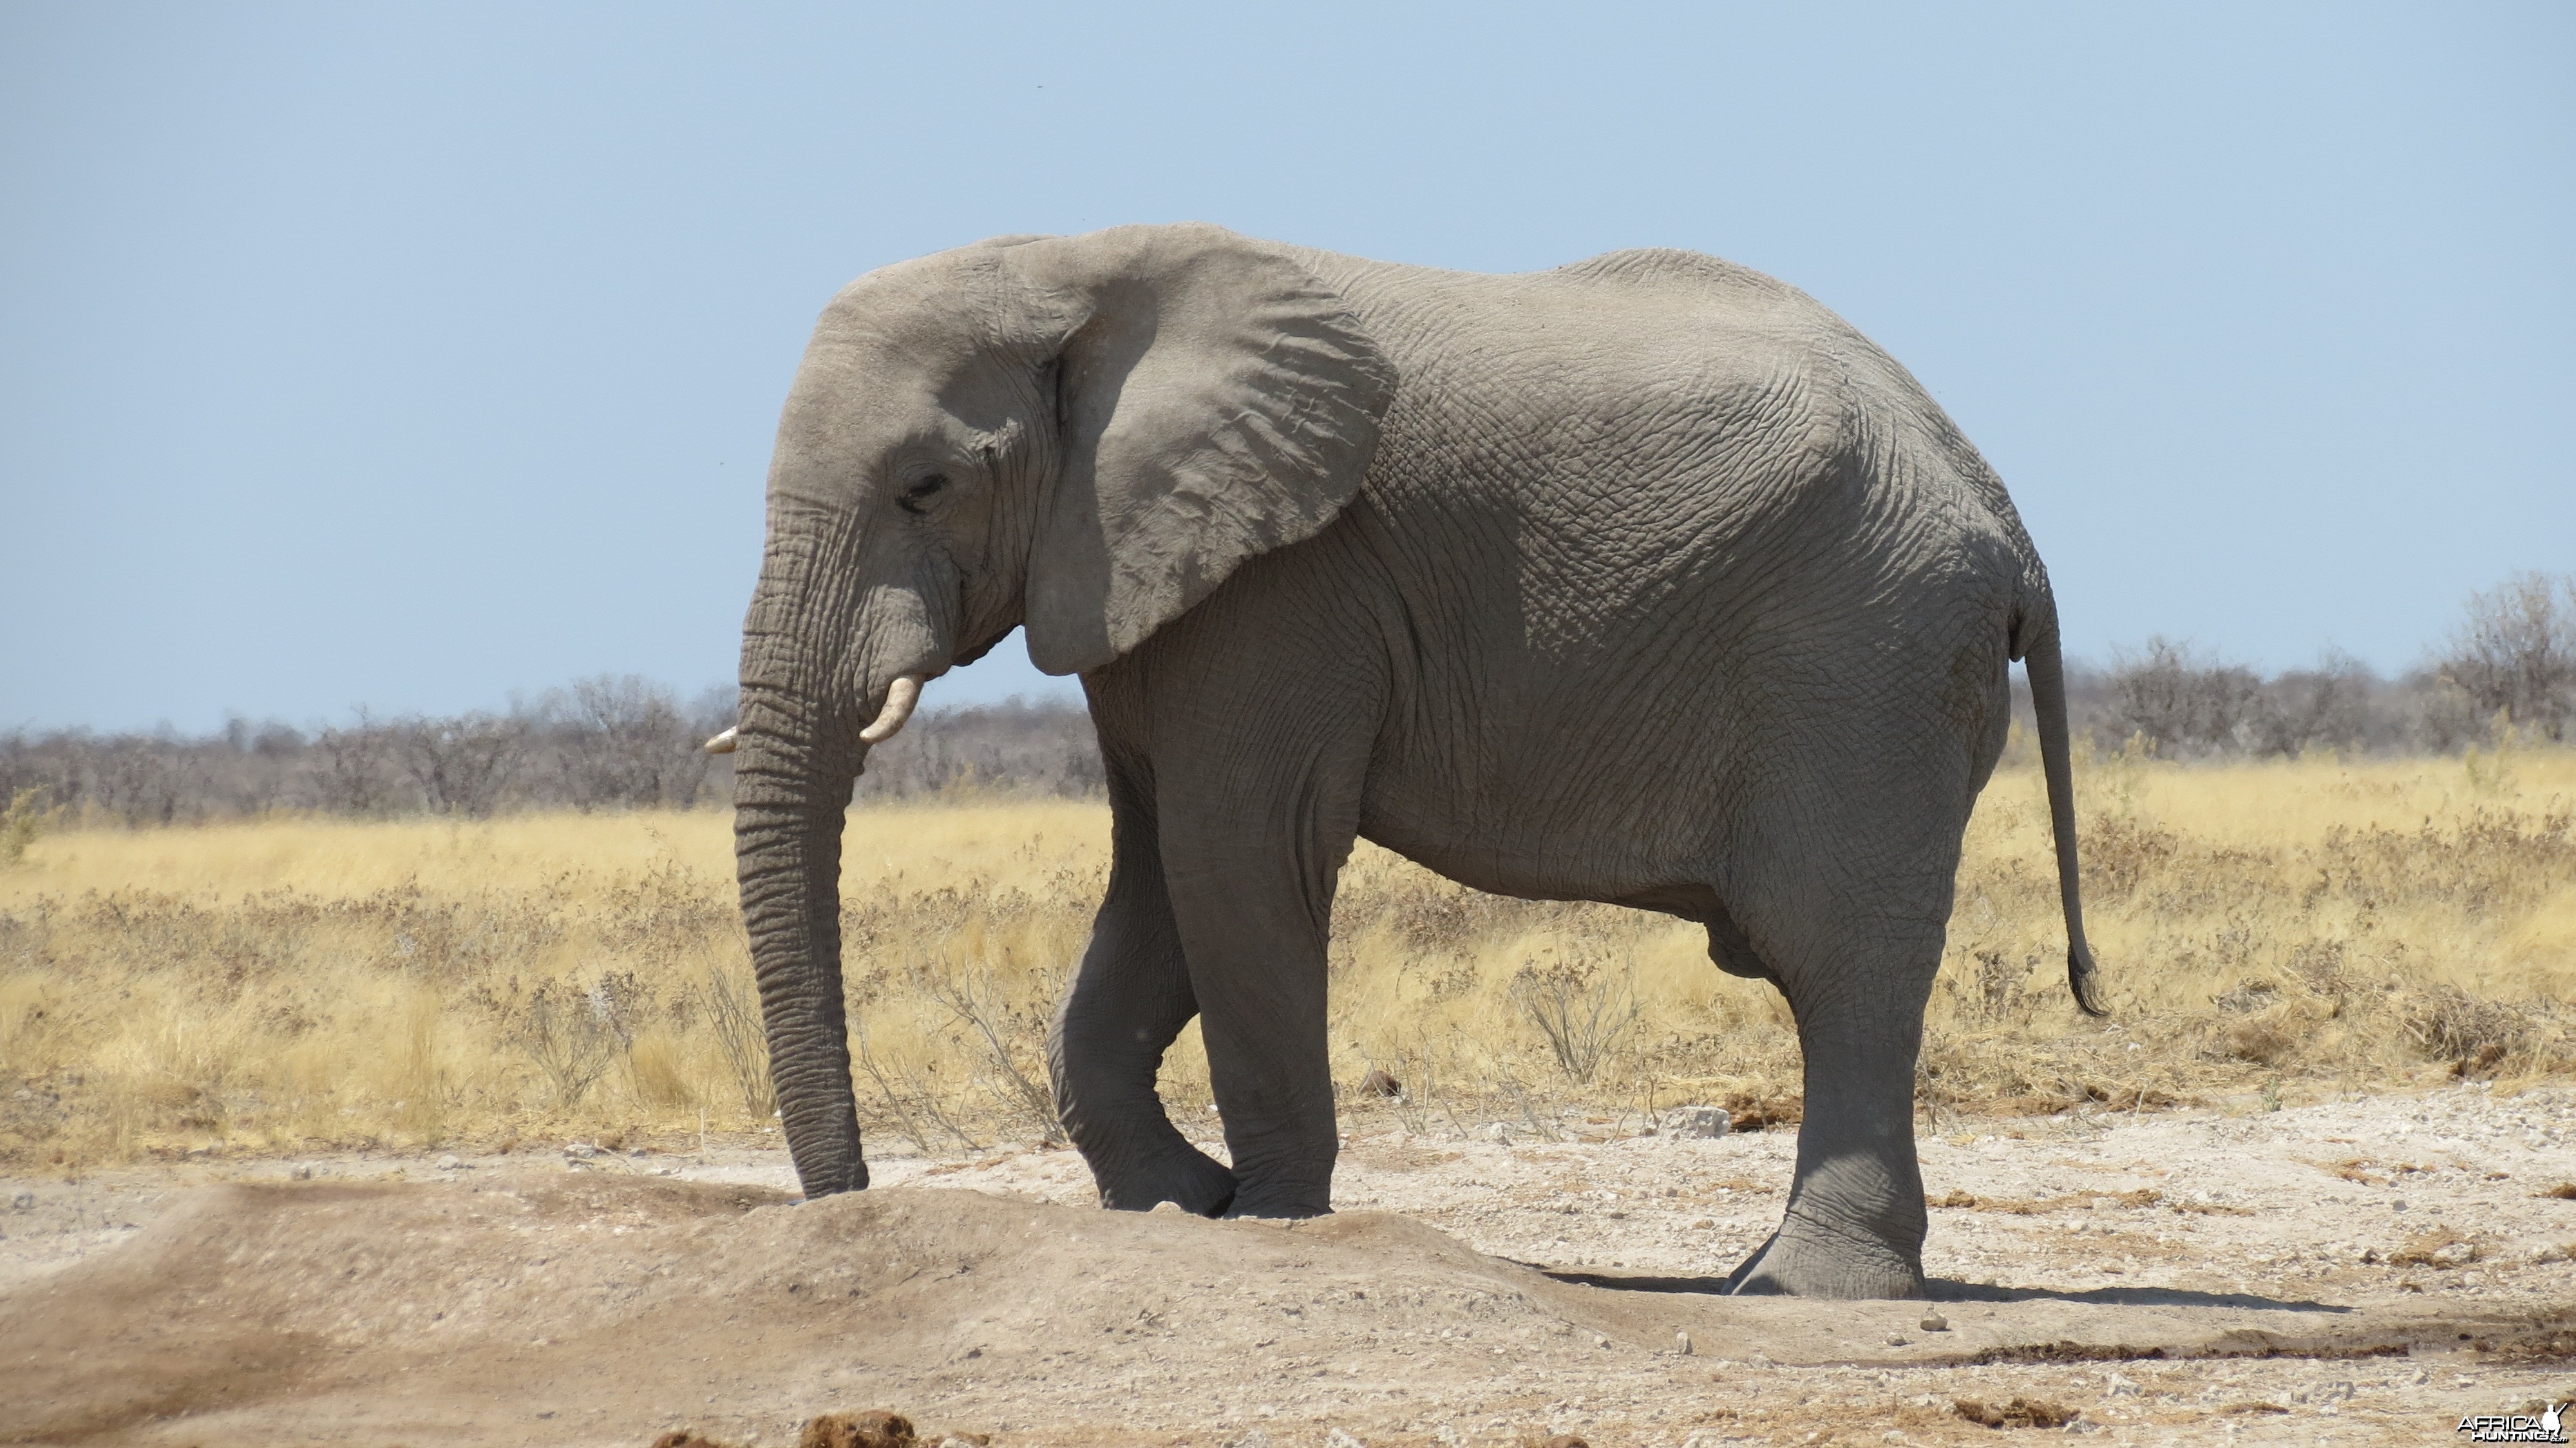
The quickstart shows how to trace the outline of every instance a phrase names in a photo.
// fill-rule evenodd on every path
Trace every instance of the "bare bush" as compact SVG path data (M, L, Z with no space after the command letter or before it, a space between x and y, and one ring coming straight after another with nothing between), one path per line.
M705 737L682 712L670 689L639 677L602 675L576 682L567 693L549 702L558 771L571 803L582 809L684 807L695 803L710 760L700 746Z
M2254 741L2262 680L2249 669L2202 656L2189 645L2157 637L2150 638L2142 656L2120 656L2110 677L2113 727L2149 739L2164 756L2189 756L2244 749Z
M633 1045L635 1011L641 988L631 974L606 976L581 991L562 981L541 981L523 992L514 991L502 1008L508 1034L547 1077L556 1110L576 1107L616 1060Z
M419 790L423 802L431 813L479 817L491 814L501 802L527 741L527 728L523 720L475 713L449 719L414 718L398 722L390 731L393 755Z
M706 1013L746 1112L756 1118L771 1116L776 1106L760 1003L755 989L722 966L710 970L704 989Z
M46 791L38 785L5 792L9 803L0 812L0 869L23 862L26 851L51 821L45 806Z
M919 718L901 734L871 752L855 793L860 798L904 798L982 789L1062 797L1096 797L1105 791L1105 772L1100 761L1096 736L1086 709L1070 704L1031 704L1016 699L1000 705L941 711Z
M1594 964L1554 964L1543 968L1532 962L1515 973L1510 986L1511 999L1545 1038L1552 1055L1569 1080L1578 1085L1591 1085L1619 1040L1637 1022L1641 1009L1629 979L1604 979Z
M364 817L388 813L395 807L396 794L393 732L376 724L365 709L359 709L353 728L323 730L315 742L313 779L321 807L331 813Z
M851 1033L856 1071L870 1078L894 1123L925 1155L935 1149L934 1142L951 1138L971 1150L983 1145L957 1118L957 1114L942 1100L947 1093L936 1078L935 1066L927 1071L888 1060L873 1049L863 1025Z
M1065 1139L1050 1077L1028 1044L1044 1039L1044 1011L1026 1003L1014 1003L990 962L979 960L958 964L935 958L913 968L913 988L949 1012L955 1024L971 1032L982 1057L975 1078L1001 1116L1048 1143L1061 1144Z
M2576 575L2552 575L2534 571L2515 575L2491 591L2471 594L2462 620L2436 662L2440 679L2464 694L2485 717L2501 712L2516 725L2535 730L2551 740L2562 740L2576 711Z
M2338 650L2329 649L2314 669L2286 671L2262 685L2250 730L2257 752L2294 756L2314 747L2353 751L2371 743L2373 699L2381 683L2364 663Z
M102 736L80 730L0 733L0 801L36 787L72 821L144 826L303 810L364 818L427 812L471 817L522 809L688 808L730 801L731 757L709 758L699 746L735 717L734 690L711 689L684 706L669 689L634 676L598 676L511 713L384 719L360 707L349 722L306 733L284 723L230 719L219 733L192 738L163 733ZM863 799L978 793L1096 799L1106 787L1090 718L1078 704L1013 701L1004 705L923 711L902 734L873 752L856 792Z
M191 793L190 763L183 752L160 747L165 741L130 735L104 751L94 770L94 792L100 807L130 827L174 824L181 816L182 799Z

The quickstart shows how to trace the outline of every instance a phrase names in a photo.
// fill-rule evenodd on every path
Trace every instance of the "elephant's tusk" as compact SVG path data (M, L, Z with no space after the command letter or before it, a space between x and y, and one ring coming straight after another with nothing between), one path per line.
M891 685L883 708L877 719L860 733L861 740L871 745L883 742L898 733L908 721L918 700L923 681L922 676L906 675L897 678Z
M737 727L728 727L727 729L705 741L703 748L705 752L711 755L729 754L735 751L737 743Z

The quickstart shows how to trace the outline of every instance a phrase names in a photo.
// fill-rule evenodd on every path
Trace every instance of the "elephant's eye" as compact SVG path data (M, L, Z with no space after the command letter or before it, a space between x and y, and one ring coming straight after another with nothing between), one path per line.
M932 474L921 479L903 492L898 499L898 504L908 512L918 515L923 512L920 501L937 493L945 487L948 481L944 475Z

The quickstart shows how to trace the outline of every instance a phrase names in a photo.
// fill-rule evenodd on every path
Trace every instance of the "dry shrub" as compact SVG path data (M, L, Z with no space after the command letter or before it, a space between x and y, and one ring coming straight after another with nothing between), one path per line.
M2050 1402L2017 1396L2004 1403L1990 1404L1974 1399L1953 1399L1953 1413L1961 1419L1992 1429L2017 1428L2064 1428L2079 1416L2078 1410Z
M23 1162L172 1150L635 1134L762 1133L773 1109L722 814L642 814L437 822L303 822L45 834L0 881L0 1157ZM2148 1109L2308 1081L2323 1089L2479 1075L2512 1084L2576 1070L2566 999L2576 975L2576 750L2520 750L2509 789L2473 788L2458 761L2177 765L2138 751L2086 760L2080 776L2091 928L2114 1015L2096 1024L2070 1006L2042 791L2034 768L2002 769L1972 822L1919 1063L1928 1115ZM1776 989L1716 971L1699 928L1641 911L1483 896L1363 844L1343 872L1330 948L1330 1046L1351 1109L1415 1131L1546 1139L1647 1130L1676 1105L1721 1104L1744 1130L1797 1122L1801 1076L1793 1023ZM856 809L844 857L846 985L864 1126L929 1152L1056 1137L1041 1048L1048 1012L1084 945L1106 876L1106 811L1095 803L990 800ZM1167 1053L1160 1090L1186 1132L1213 1135L1204 1055L1194 1026ZM1403 1084L1393 1098L1355 1091L1373 1068Z
M2387 1260L2390 1265L2451 1269L2474 1263L2483 1255L2479 1244L2469 1237L2447 1228L2437 1227L2410 1240L2406 1246L2390 1254Z

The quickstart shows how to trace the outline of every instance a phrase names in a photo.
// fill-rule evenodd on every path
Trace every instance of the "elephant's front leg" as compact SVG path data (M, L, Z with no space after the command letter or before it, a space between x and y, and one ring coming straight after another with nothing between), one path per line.
M1329 1213L1339 1136L1327 1044L1327 936L1336 876L1354 841L1360 761L1291 777L1269 772L1291 759L1316 764L1313 751L1263 749L1237 758L1262 760L1265 768L1180 787L1167 772L1162 789L1164 866L1200 1017L1213 1086L1238 1187L1231 1215L1275 1218Z
M1326 1020L1326 956L1322 927L1308 925L1309 902L1258 869L1199 869L1174 884L1216 1099L1238 1188L1229 1214L1269 1218L1308 1217L1330 1212L1332 1176L1338 1152L1338 1126L1328 1059Z
M1235 1200L1234 1174L1187 1141L1171 1124L1157 1090L1158 1070L1166 1050L1197 1010L1171 911L1148 795L1115 761L1109 770L1113 823L1113 863L1110 884L1082 962L1051 1023L1047 1050L1061 1119L1094 1175L1104 1207L1144 1212L1167 1200L1201 1216L1222 1214Z

